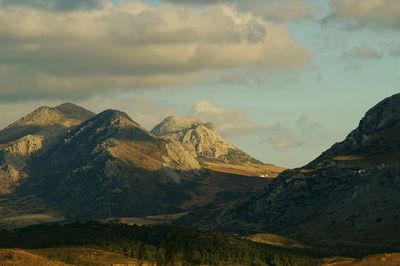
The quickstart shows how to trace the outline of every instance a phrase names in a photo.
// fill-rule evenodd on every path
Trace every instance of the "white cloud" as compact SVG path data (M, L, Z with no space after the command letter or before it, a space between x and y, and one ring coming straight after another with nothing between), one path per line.
M261 126L249 120L244 112L240 110L221 107L217 106L206 100L202 100L195 103L190 111L189 115L207 122L212 122L216 128L218 132L225 136L234 136L245 135L250 133L254 133L262 128Z
M255 67L267 71L271 69L290 69L303 66L312 59L312 54L295 41L286 25L275 22L263 20L254 15L240 11L231 6L211 6L201 10L193 7L163 4L159 6L153 6L137 1L130 1L124 4L114 5L105 3L94 9L74 9L67 12L61 12L24 6L4 7L0 9L0 97L4 100L19 98L46 97L61 97L65 95L89 96L99 92L104 93L115 90L126 90L184 85L201 82L202 74L207 70L227 70L239 67Z

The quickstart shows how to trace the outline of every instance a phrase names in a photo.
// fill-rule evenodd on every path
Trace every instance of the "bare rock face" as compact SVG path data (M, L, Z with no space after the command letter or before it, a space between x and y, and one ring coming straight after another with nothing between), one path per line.
M2 146L2 150L5 152L22 157L30 156L31 155L42 149L43 145L44 137L43 135L27 135L17 140Z
M2 165L0 169L0 194L5 194L11 192L15 185L24 179L28 177L28 175L25 170L27 158L41 149L43 145L43 141L44 137L40 135L28 135L21 138L10 143L0 145L0 151L2 155Z
M178 143L172 142L168 142L166 146L167 155L162 157L163 161L163 167L185 171L197 170L201 168L200 164L197 160L185 147Z
M166 118L150 132L153 134L164 139L183 144L189 152L203 162L216 162L237 164L256 163L260 163L260 162L251 157L227 141L216 132L212 123L207 123L200 120L174 116L170 116Z
M0 195L10 193L18 186L20 182L29 177L26 167L28 160L37 153L48 150L70 129L94 115L93 113L81 107L71 104L63 104L56 107L43 106L13 123L4 129L0 131Z

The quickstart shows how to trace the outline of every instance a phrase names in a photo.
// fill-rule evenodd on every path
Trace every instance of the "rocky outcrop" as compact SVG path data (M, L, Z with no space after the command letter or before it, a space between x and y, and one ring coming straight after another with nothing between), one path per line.
M184 147L178 143L172 142L168 142L165 147L168 155L162 156L163 162L163 167L173 169L177 169L181 171L188 171L197 170L201 168L200 164L192 154Z
M215 162L235 164L239 164L260 163L260 162L251 157L227 141L216 132L212 123L207 123L200 120L176 116L170 116L166 118L151 131L152 134L165 139L183 144L193 156L197 157L202 162Z
M27 135L17 140L12 142L5 145L1 145L1 150L9 154L15 155L21 157L26 157L31 155L42 149L43 145L44 137L43 135Z

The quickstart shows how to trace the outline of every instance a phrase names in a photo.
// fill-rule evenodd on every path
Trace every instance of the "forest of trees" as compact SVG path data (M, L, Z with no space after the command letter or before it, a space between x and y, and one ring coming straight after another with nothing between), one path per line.
M235 264L250 265L319 265L318 254L312 254L309 250L280 248L253 242L237 236L229 236L218 233L191 228L171 226L134 226L114 223L104 224L93 222L85 223L57 224L38 225L17 229L0 231L0 248L17 248L32 249L58 247L85 246L95 246L103 249L115 251L130 257L142 260L156 262L160 265L172 265L178 263L185 265L197 265L201 264L216 265L222 264L229 265Z

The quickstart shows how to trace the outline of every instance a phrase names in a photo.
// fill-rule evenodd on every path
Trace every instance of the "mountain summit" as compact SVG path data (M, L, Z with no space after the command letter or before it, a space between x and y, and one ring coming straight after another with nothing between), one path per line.
M29 127L29 126L37 128L47 126L52 126L56 125L62 127L70 127L79 124L84 121L96 114L79 106L74 104L69 103L65 103L54 107L42 106L8 126L3 132L9 129L14 129L18 127Z
M94 115L94 113L74 104L66 103L55 107L42 106L31 113L21 118L4 129L0 131L0 195L12 192L17 187L20 182L28 177L27 168L27 163L34 154L46 151L53 147L64 134L70 129L88 119Z
M182 143L188 150L202 162L210 162L234 164L261 164L261 162L253 158L236 147L227 141L217 133L212 123L207 123L197 119L175 116L170 116L166 118L159 124L154 127L151 133L162 138Z
M66 102L55 107L54 109L58 110L60 112L66 117L70 119L75 119L79 121L85 121L96 114L82 107L72 103Z

